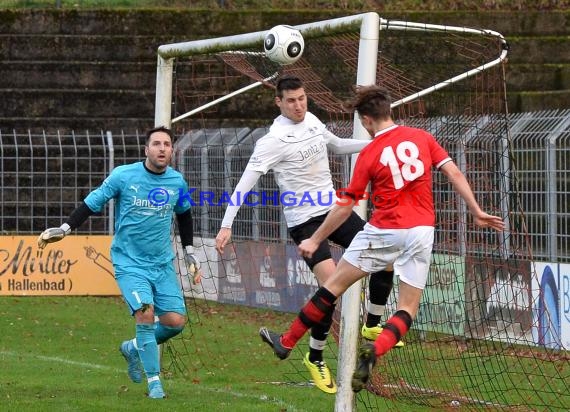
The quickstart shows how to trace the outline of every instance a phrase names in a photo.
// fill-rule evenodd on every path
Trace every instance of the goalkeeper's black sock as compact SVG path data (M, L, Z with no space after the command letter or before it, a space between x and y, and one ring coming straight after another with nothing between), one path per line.
M366 320L366 327L370 328L375 327L379 325L381 320L381 316L379 315L372 314L371 312L368 312Z
M369 299L367 311L366 326L370 328L379 325L381 320L381 317L384 313L386 304L389 296L392 289L394 272L383 270L383 271L372 273L369 280Z
M312 347L310 347L309 350L309 361L312 363L323 361L323 350L316 349Z
M317 361L323 361L323 351L326 345L326 340L332 325L332 319L334 311L335 306L333 303L332 308L333 309L328 312L323 320L319 324L312 327L311 330L311 337L309 347L309 361L313 363Z

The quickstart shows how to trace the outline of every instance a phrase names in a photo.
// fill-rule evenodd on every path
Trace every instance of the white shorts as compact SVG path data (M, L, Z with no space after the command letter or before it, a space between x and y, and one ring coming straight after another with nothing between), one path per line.
M379 229L367 223L362 230L354 238L343 256L347 262L367 273L372 273L380 271L392 264L395 272L405 283L420 289L424 289L428 275L434 238L434 226L420 226L408 229Z

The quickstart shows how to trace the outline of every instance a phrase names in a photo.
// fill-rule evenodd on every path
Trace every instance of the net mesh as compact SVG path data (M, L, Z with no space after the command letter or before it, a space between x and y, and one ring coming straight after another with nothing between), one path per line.
M433 259L418 316L402 350L393 350L379 360L367 391L362 391L357 400L367 410L408 410L415 404L441 409L460 406L464 410L565 410L568 406L568 358L561 345L552 309L544 295L545 276L532 260L523 212L518 201L516 168L509 151L508 116L505 95L505 66L501 64L402 104L396 103L392 114L397 123L425 129L433 134L465 173L483 210L503 216L509 226L504 236L475 228L465 208L441 174L434 174L434 196L437 220ZM233 303L296 312L317 288L316 282L289 239L278 200L279 194L271 172L261 178L254 190L267 194L269 201L261 206L242 206L233 226L233 242L221 257L212 249L225 209L224 194L231 194L244 169L257 139L266 133L269 121L278 114L272 99L276 75L291 74L302 78L310 101L308 109L322 119L334 134L346 138L352 137L353 117L342 108L356 81L359 37L357 31L307 38L303 57L293 65L279 66L265 58L258 48L176 59L174 103L175 117L259 81L260 86L197 113L172 126L182 138L177 144L177 164L200 194L194 209L196 230L203 238L204 281L199 285L182 282L203 316L208 317L207 301ZM505 46L496 37L444 31L432 32L417 30L381 30L376 82L389 89L395 102L494 60ZM336 188L345 186L350 178L349 157L330 155L330 164ZM307 375L299 362L293 361L284 379L303 381ZM387 316L396 308L397 283L387 305ZM326 355L334 366L337 348L332 342ZM338 340L338 313L333 333ZM362 314L366 292L363 288ZM342 250L334 249L338 259ZM203 192L212 193L203 200Z

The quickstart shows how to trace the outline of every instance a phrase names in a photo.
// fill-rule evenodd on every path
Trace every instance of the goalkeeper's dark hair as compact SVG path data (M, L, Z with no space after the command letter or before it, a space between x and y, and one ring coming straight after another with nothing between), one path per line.
M389 91L382 87L375 85L368 86L356 86L353 98L345 103L344 107L347 111L352 112L357 111L360 116L365 115L373 118L374 119L386 119L390 118L391 112L391 99Z
M304 87L302 80L295 76L288 75L284 75L277 80L276 87L276 97L283 98L283 91L288 90L297 90Z
M164 126L158 126L151 129L150 129L146 132L146 136L145 145L149 146L148 145L149 141L153 133L162 132L167 134L170 136L171 142L174 142L174 137L172 131Z

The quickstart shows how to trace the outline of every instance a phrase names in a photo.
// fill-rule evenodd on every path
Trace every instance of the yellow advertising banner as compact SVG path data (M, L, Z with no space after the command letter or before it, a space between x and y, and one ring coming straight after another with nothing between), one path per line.
M113 268L110 257L111 236L68 236L59 242L48 244L44 250L39 250L37 246L37 236L0 236L0 295L34 295L38 296L51 295L120 295L120 291L115 281Z

